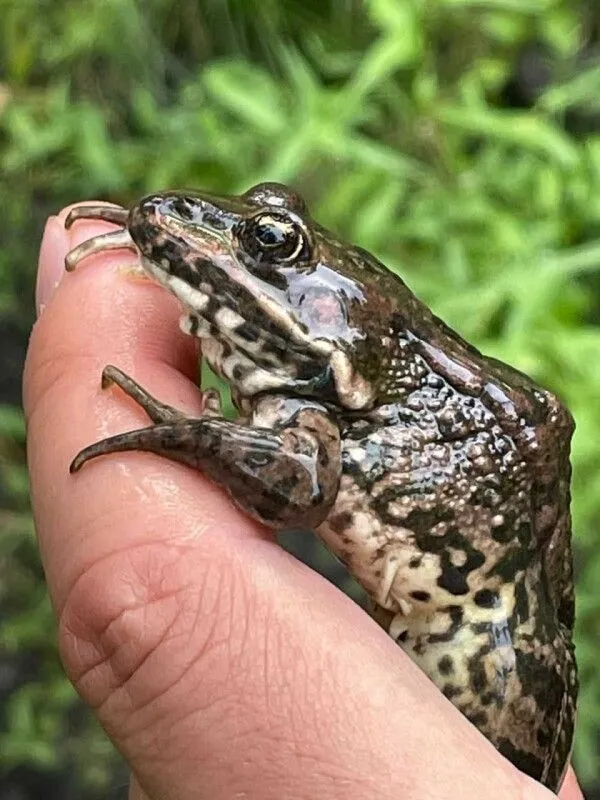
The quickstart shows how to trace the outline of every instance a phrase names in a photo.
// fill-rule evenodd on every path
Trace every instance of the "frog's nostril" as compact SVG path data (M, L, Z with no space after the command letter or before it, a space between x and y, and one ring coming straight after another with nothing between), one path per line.
M164 201L160 195L152 195L142 200L138 207L142 213L153 218L159 211Z

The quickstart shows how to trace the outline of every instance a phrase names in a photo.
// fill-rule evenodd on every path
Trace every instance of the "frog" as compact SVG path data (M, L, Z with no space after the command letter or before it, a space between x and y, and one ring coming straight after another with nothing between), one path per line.
M70 250L64 263L69 272L89 256L108 249L129 249L137 253L142 273L174 294L182 306L181 329L201 342L202 358L229 385L237 419L225 417L215 389L203 392L203 411L194 419L155 398L119 368L109 364L102 373L102 387L116 385L143 409L152 424L87 445L71 462L72 474L95 457L131 451L147 451L196 469L224 488L238 507L273 530L312 530L364 589L371 601L373 618L457 708L516 767L554 791L559 790L569 761L575 723L578 682L573 640L574 602L570 502L572 415L558 397L516 369L482 353L440 319L409 288L403 278L361 247L348 243L313 219L302 196L284 184L262 183L237 196L194 191L167 191L150 194L128 209L114 206L77 205L65 219L67 229L81 219L101 219L119 226Z

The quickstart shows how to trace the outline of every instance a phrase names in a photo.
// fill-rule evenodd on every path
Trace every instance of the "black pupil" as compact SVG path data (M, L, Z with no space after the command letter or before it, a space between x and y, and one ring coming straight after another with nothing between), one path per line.
M288 227L279 226L263 223L256 226L254 234L256 238L262 246L268 248L273 247L278 248L285 244L290 236L291 232Z

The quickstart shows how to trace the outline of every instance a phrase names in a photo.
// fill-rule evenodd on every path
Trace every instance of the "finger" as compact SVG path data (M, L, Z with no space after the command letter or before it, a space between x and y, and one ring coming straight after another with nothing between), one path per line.
M564 783L559 794L559 798L562 800L584 800L583 794L580 788L575 774L572 767L569 767Z
M33 496L36 513L44 519L52 519L52 526L41 531L40 543L54 598L60 611L66 593L88 564L145 536L141 531L130 530L125 537L120 525L111 526L109 520L114 507L133 509L139 504L137 476L143 477L146 504L159 503L164 492L169 494L172 507L178 501L174 493L193 494L201 484L207 495L206 517L227 512L239 522L240 516L217 490L190 472L137 453L125 459L103 461L74 478L67 473L70 460L85 445L116 432L149 424L143 412L116 391L100 391L100 375L105 364L114 363L131 373L160 398L194 414L200 410L200 398L193 381L196 371L196 353L192 339L178 331L179 308L175 299L155 284L130 279L123 267L136 261L132 253L122 251L89 258L73 273L63 277L33 330L25 372L24 394L28 423ZM41 255L39 286L60 277L65 249L114 226L96 222L78 222L68 235L63 229L62 218L50 220ZM95 519L105 523L101 535L93 535Z
M132 777L129 788L128 800L152 800L140 786L135 777Z
M36 524L51 595L60 618L61 649L68 672L130 764L140 788L150 798L272 798L347 797L350 791L364 799L445 796L449 785L455 798L549 797L549 793L522 777L482 738L372 621L335 589L277 547L270 536L235 509L224 494L193 471L147 454L129 453L99 460L74 477L66 471L73 455L87 443L145 422L139 409L115 392L100 392L99 375L106 362L118 365L165 402L195 413L200 403L193 382L194 345L177 331L177 304L159 287L126 279L120 266L132 257L114 252L89 259L56 287L32 333L25 378L29 457ZM63 216L51 223L42 251L40 270L55 270L69 247L109 226L81 222L67 238L60 228Z

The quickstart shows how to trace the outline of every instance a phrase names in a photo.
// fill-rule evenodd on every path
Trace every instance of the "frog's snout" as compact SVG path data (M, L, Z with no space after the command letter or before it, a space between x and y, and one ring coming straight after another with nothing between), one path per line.
M220 233L230 227L232 223L221 218L216 208L208 202L180 193L173 192L164 194L153 194L141 200L130 212L128 222L128 229L140 252L147 257L156 259L158 254L163 258L178 260L181 254L182 240L194 235L198 230L208 234L212 231Z

